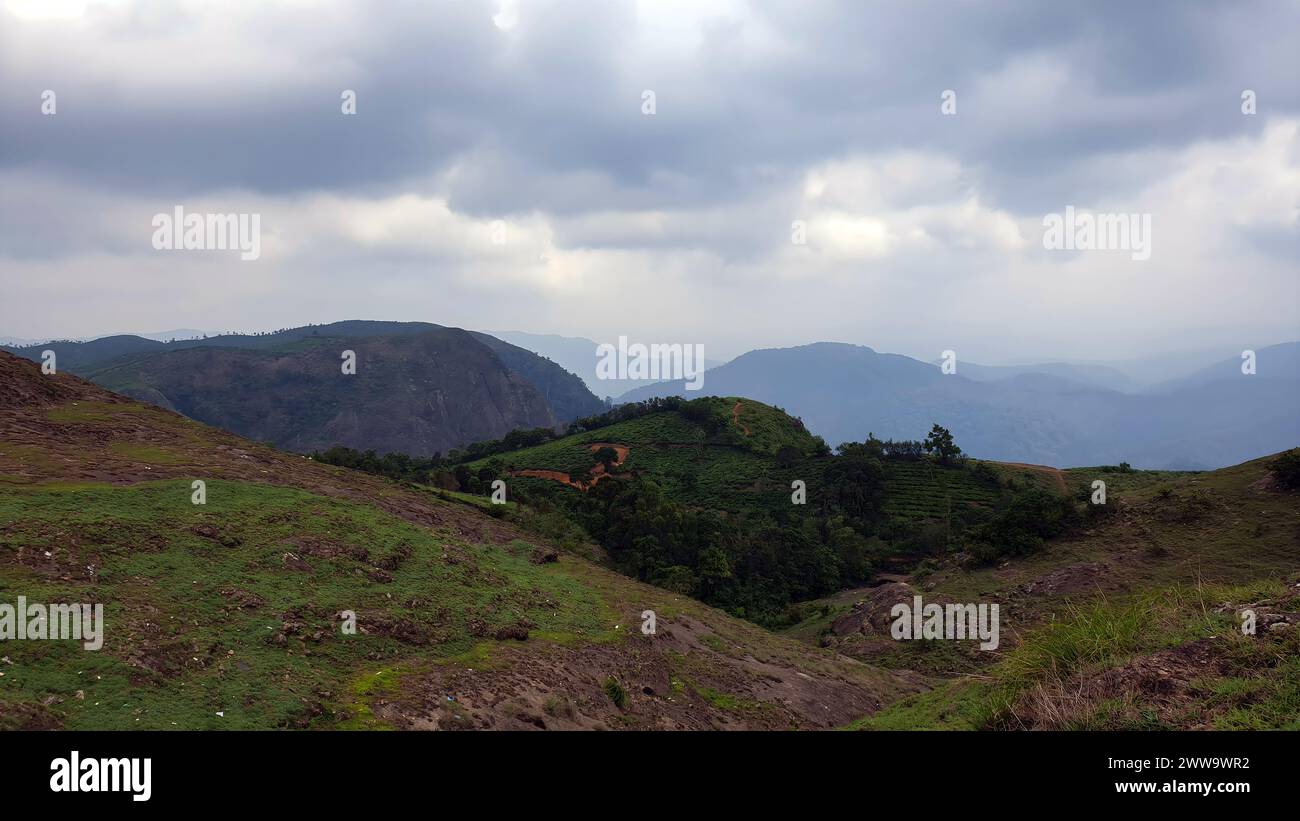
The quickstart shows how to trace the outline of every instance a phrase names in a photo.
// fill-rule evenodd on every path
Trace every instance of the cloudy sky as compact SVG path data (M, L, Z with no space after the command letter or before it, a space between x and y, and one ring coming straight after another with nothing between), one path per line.
M711 359L760 348L836 339L932 359L948 348L973 361L1134 357L1182 348L1251 348L1300 337L1300 6L1297 2L899 2L763 0L424 0L409 2L0 0L0 337L79 336L176 328L260 330L350 318L422 320L471 328L704 344ZM179 205L187 212L261 214L261 257L242 262L237 251L155 251L152 218ZM1044 217L1070 207L1082 212L1151 215L1151 252L1045 250ZM343 114L343 91L356 92L356 115ZM1247 89L1256 113L1242 113Z

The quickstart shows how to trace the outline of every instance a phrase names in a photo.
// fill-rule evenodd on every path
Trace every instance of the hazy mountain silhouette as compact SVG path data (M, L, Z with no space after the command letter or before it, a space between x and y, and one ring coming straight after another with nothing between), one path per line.
M738 395L783 407L832 444L865 439L869 432L881 438L922 438L934 422L949 428L965 451L980 458L1070 466L1129 462L1136 467L1198 469L1233 464L1295 446L1300 440L1300 372L1297 368L1297 342L1257 350L1258 370L1269 378L1241 374L1240 360L1227 360L1156 390L1128 393L1085 384L1076 368L1063 368L1061 375L1028 371L984 382L965 375L959 361L956 374L943 374L938 366L907 357L840 343L819 343L800 347L752 351L707 373L702 392L686 392L682 380L652 384L623 395L624 402L655 396Z

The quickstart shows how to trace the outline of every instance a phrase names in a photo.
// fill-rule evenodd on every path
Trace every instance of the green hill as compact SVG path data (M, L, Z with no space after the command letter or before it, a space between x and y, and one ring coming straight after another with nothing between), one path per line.
M708 397L696 401L689 411L663 411L574 434L544 444L474 460L467 465L475 475L485 468L535 492L556 481L514 474L519 471L542 470L561 472L573 478L596 465L593 454L600 444L613 444L628 448L617 474L650 477L663 486L672 498L687 504L733 511L788 506L790 482L800 474L788 463L808 459L824 446L795 419L775 408L744 399ZM777 455L788 448L789 459L783 463Z
M567 436L511 450L503 440L468 448L475 457L456 467L456 478L443 486L484 494L497 479L506 481L509 499L524 504L519 514L545 519L546 532L561 533L560 519L605 548L611 565L640 579L701 598L741 616L773 627L787 618L787 605L865 582L880 572L908 566L971 541L983 561L998 557L1008 536L1011 551L1027 552L1080 516L1061 471L1043 467L928 458L921 442L845 443L836 453L783 410L738 397L707 397L689 401L672 398L619 407L605 416L575 421ZM531 441L521 433L514 443Z

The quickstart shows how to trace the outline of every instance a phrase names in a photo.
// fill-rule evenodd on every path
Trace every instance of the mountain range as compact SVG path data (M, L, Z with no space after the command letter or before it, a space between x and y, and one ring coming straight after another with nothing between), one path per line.
M1194 370L1169 358L1110 363L1053 362L1015 365L984 365L958 360L955 373L945 373L937 364L850 344L825 342L795 347L755 350L707 370L703 391L687 392L683 380L648 383L596 379L594 340L504 331L492 334L425 323L353 320L261 334L236 334L166 342L131 335L3 348L32 360L53 349L60 367L110 389L280 447L303 452L337 445L426 456L501 436L515 428L556 428L606 408L590 388L628 403L653 397L714 395L744 397L788 410L831 445L868 438L920 439L935 422L949 428L964 451L979 458L1061 466L1129 463L1139 468L1192 470L1217 468L1286 449L1300 441L1300 342L1283 343L1256 350L1255 373L1244 373L1240 356L1228 355ZM339 360L344 349L357 354L357 374L344 377Z
M1140 467L1190 470L1225 466L1294 446L1300 439L1300 343L1290 342L1257 350L1255 374L1244 374L1241 358L1226 358L1185 377L1129 392L1098 386L1098 378L1123 385L1122 374L1070 365L996 368L956 364L956 372L945 374L938 366L900 355L877 352L868 347L834 343L752 351L707 373L703 393L742 396L787 409L832 444L863 440L871 433L879 438L920 439L934 422L949 428L965 451L980 458L1068 466L1127 463ZM650 384L622 396L625 402L665 396L690 396L682 380Z

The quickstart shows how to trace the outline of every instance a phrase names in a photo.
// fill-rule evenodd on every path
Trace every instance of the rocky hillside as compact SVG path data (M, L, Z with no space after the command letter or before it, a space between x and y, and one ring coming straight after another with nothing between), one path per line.
M278 447L304 452L336 445L430 456L473 441L495 438L514 428L550 427L603 408L578 378L546 359L488 336L430 324L350 321L259 335L236 335L163 343L138 337L112 337L85 343L61 342L10 351L35 360L47 349L55 352L59 369L82 375L110 389ZM358 355L355 375L343 375L341 355L349 349Z

